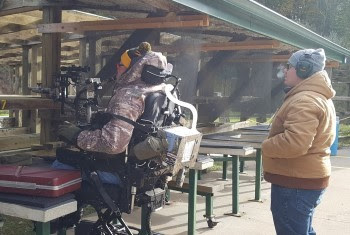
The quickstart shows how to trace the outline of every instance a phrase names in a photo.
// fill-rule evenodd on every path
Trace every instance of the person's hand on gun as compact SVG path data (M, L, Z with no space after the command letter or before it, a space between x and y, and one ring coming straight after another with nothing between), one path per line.
M68 122L64 122L64 124L58 126L58 137L62 140L68 143L76 146L77 144L77 138L80 133L82 130L82 129L73 124Z

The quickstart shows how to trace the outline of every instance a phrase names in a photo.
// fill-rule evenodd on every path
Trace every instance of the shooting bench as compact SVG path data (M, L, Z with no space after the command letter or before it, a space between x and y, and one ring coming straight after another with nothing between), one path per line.
M205 216L207 219L209 227L213 227L218 223L214 221L213 208L213 197L214 193L220 189L214 189L210 187L200 185L198 188L198 171L206 169L213 166L213 161L205 156L201 156L199 155L196 162L194 167L189 170L189 179L188 183L184 183L182 187L177 187L175 182L172 181L168 182L168 197L170 193L169 189L177 191L186 192L189 194L188 201L188 235L194 235L196 228L196 214L197 194L204 196L206 196L206 212Z
M209 182L204 180L198 180L197 191L197 195L204 196L205 196L206 204L206 210L204 217L207 219L208 227L211 228L215 227L217 223L215 220L215 216L213 213L213 198L215 194L219 191L224 189L224 184L221 182L217 182L219 181L213 182L214 181ZM184 182L182 187L180 187L176 186L176 182L171 180L168 184L168 188L171 190L188 193L191 186L189 182Z
M60 217L71 213L77 211L77 202L72 194L67 194L57 198L48 198L28 196L13 194L8 194L0 193L0 210L1 214L15 217L19 218L33 221L35 224L36 235L50 235L50 221L54 220ZM61 230L57 234L65 235L66 231Z
M199 151L202 154L222 154L224 157L212 157L214 161L223 161L223 178L225 181L227 174L227 162L231 160L232 166L232 212L226 215L241 216L239 212L239 164L240 158L247 158L252 154L256 153L256 157L252 158L256 161L256 167L255 190L255 197L254 201L260 201L261 175L261 150L252 148L249 143L245 142L240 143L235 141L220 140L217 136L216 139L202 139Z

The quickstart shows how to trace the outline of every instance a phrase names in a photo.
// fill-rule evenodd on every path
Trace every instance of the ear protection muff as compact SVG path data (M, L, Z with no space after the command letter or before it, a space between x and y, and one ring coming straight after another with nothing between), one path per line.
M301 79L305 79L308 78L311 74L313 70L313 64L309 61L312 60L313 60L311 54L304 54L299 60L296 65L296 68L295 66L297 76L301 78Z

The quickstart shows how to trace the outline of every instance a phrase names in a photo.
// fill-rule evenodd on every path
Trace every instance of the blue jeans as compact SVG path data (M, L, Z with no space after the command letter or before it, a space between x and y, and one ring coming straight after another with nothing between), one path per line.
M325 189L317 190L311 190L297 189L287 188L273 184L272 183L271 190L271 209L273 217L275 228L277 235L315 235L316 233L312 226L312 222L313 216L315 209L320 202Z
M120 178L116 173L114 174L109 172L97 171L97 173L102 183L119 185L120 186L122 187L123 184ZM55 160L51 166L51 168L60 169L69 170L78 169L70 165L62 163L57 160ZM86 180L86 177L83 172L83 177L82 175L83 180Z

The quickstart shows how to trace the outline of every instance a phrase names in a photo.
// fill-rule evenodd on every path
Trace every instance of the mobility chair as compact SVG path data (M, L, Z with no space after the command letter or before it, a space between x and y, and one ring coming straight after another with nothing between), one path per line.
M158 92L148 95L145 101L145 111L141 117L135 122L119 116L113 115L113 118L119 118L135 126L132 137L126 152L114 156L92 152L78 151L74 151L67 149L57 149L57 157L60 162L71 165L81 169L86 180L84 180L80 191L76 193L76 198L78 202L78 208L88 204L92 206L96 211L99 219L94 223L83 222L77 223L80 218L80 210L68 219L68 224L76 224L76 234L89 234L93 235L108 234L133 234L122 218L122 213L131 213L135 205L142 208L142 214L141 229L139 234L148 235L152 234L151 227L151 213L163 207L165 203L165 194L167 178L175 174L184 167L185 160L173 153L167 153L145 160L139 160L133 154L133 147L147 138L151 136L156 136L159 129L171 126L179 126L180 120L182 116L180 107L169 100L163 93ZM123 186L119 186L110 184L102 184L97 174L97 170L115 173L120 177ZM194 164L197 156L201 136L199 133L190 138L183 139L191 141L190 145L192 149L186 161ZM173 93L177 92L177 80ZM181 148L187 148L182 143ZM180 138L177 142L181 142Z

